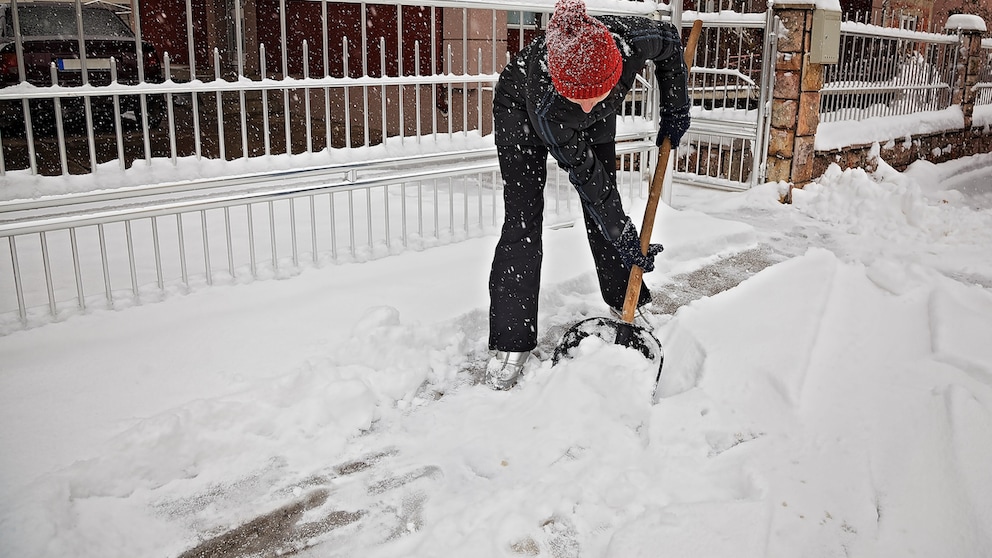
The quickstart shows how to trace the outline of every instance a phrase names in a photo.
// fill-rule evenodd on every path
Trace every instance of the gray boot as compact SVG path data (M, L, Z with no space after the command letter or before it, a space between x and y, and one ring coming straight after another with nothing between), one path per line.
M485 384L493 389L500 390L507 390L513 387L517 382L530 355L530 352L517 352L497 351L495 355L488 363L484 380Z

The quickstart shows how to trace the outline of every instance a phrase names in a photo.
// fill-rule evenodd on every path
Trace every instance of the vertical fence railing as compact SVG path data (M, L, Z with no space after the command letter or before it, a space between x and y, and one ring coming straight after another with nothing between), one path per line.
M841 28L839 62L826 66L821 97L821 123L848 120L863 120L871 117L907 115L917 112L942 110L952 105L954 78L958 62L960 38L956 35L942 35L856 23L844 22Z
M982 41L982 58L984 63L979 75L975 88L976 93L975 98L975 106L983 106L992 105L992 39L986 39Z

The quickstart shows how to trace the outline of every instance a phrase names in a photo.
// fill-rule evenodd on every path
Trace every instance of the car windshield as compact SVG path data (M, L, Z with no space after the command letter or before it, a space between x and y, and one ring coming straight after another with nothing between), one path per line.
M78 37L75 8L71 6L33 6L18 7L18 17L22 35L26 37ZM83 7L82 12L83 34L89 36L133 38L133 32L115 13L106 9ZM7 16L12 20L11 14Z

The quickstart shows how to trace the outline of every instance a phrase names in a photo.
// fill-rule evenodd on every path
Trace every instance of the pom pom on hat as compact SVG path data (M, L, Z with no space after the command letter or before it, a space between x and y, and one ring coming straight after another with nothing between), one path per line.
M548 66L552 82L559 94L569 99L588 99L598 97L610 91L619 80L622 70L622 58L610 31L599 21L587 15L584 0L559 0L547 27L546 38Z

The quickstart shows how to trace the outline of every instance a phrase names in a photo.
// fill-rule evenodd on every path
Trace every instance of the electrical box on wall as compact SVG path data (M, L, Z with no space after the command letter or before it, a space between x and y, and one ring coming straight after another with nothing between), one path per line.
M821 64L830 64L837 63L839 59L841 12L832 10L814 9L813 14L811 37L810 62Z

